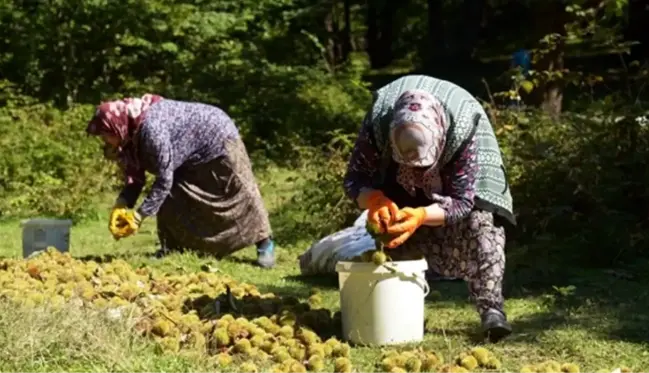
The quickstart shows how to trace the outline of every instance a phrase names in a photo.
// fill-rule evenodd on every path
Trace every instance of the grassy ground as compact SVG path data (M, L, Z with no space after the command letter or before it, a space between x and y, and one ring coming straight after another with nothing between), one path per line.
M649 338L649 294L646 290L647 277L642 270L609 272L566 269L564 278L543 278L543 271L533 265L512 264L509 269L506 310L515 330L511 338L490 348L503 361L503 371L518 371L523 364L536 364L549 359L580 364L582 371L612 370L625 365L635 371L649 370L649 350L646 342ZM91 313L78 311L44 312L14 309L0 302L0 371L205 371L210 369L209 360L193 359L181 356L158 355L148 341L134 338L126 325L109 325ZM301 278L297 265L297 256L307 248L311 241L282 236L277 269L263 270L250 265L255 251L250 248L216 264L220 271L240 281L256 284L260 290L305 298L313 286L322 288L327 309L339 309L336 277ZM209 260L190 255L175 255L159 260L148 257L157 247L153 221L147 221L136 237L117 242L110 239L105 220L75 226L71 233L71 253L77 257L108 254L120 257L135 265L144 264L171 272L193 272ZM478 317L469 301L464 284L444 282L431 285L442 294L441 299L429 299L426 304L427 332L423 347L436 350L448 360L462 351L481 343L477 337ZM275 224L280 224L291 216L284 211L281 216L273 213L290 201L291 195L299 190L299 173L274 169L260 176L260 182ZM21 236L19 224L15 222L0 225L0 256L19 257L21 253ZM352 354L355 368L361 371L375 371L380 352L379 348L354 348Z

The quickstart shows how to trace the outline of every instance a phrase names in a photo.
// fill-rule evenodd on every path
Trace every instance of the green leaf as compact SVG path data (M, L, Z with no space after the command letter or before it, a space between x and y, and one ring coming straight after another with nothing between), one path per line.
M165 42L160 45L160 48L164 51L176 54L179 50L178 46L174 43L170 42Z
M531 82L527 80L525 80L521 82L521 87L526 93L530 93L534 88L534 84Z

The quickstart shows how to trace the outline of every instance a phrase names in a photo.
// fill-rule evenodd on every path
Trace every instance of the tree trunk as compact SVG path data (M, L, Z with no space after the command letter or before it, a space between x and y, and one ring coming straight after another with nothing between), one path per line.
M541 109L545 112L552 118L556 120L560 116L562 111L563 89L558 83L554 82L553 83L547 84L543 92L543 99Z
M649 22L649 7L647 4L646 0L629 0L628 11L629 16L628 25L625 35L627 40L636 41L640 43L639 45L633 47L631 55L632 59L642 60L649 59L649 33L646 26Z
M424 52L428 67L437 67L445 64L440 64L441 60L447 55L444 33L443 11L443 0L427 0L428 28L429 45Z
M339 64L340 47L338 41L339 34L339 30L338 25L336 21L335 6L335 0L332 2L330 10L326 14L324 22L325 29L328 35L326 45L326 56L327 62L331 71L335 70L335 67Z
M344 41L340 39L342 39L342 34L340 24L340 19L337 7L338 3L337 4L338 0L333 0L331 6L333 32L332 36L334 45L334 62L335 66L337 66L344 61L343 57Z
M541 48L546 50L542 56L535 61L534 65L534 69L538 71L548 71L554 73L564 70L564 49L565 25L568 21L567 13L565 11L565 7L561 1L547 1L535 14L535 28L540 38L546 35L555 34L560 35L559 40L555 41L554 45L544 46ZM536 89L536 103L551 117L555 119L558 118L562 111L563 92L564 84L561 78L556 77Z
M387 0L378 7L377 0L368 0L367 7L367 30L368 52L370 60L371 68L378 69L388 66L393 60L393 49L392 51L393 39L394 17L399 5L397 1L391 0Z
M540 89L541 95L541 102L540 106L542 110L546 112L551 118L556 119L559 117L562 111L563 92L564 84L562 79L557 78L545 83ZM553 72L562 71L564 68L564 46L562 42L558 42L553 51L549 53L540 61L539 66L542 70Z
M471 63L473 59L475 49L480 39L480 34L484 12L486 8L486 0L464 0L463 9L463 14L461 46L458 51L457 58L461 61L467 63Z
M367 28L366 35L367 50L370 62L371 67L375 69L376 63L376 56L378 53L377 49L379 48L380 44L378 33L378 24L377 15L376 0L367 0L366 7L366 24Z
M382 8L380 20L380 43L381 45L378 63L378 68L388 66L394 59L393 53L394 23L395 14L398 8L398 1L391 0L387 0Z
M342 50L342 57L344 61L348 60L349 55L352 51L351 13L351 0L343 0L344 10L344 20L345 26L343 31Z

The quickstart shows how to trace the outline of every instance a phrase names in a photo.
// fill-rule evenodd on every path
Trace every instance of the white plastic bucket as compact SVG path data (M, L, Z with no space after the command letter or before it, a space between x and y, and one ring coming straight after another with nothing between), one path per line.
M420 260L389 262L379 267L372 263L340 262L336 265L339 281L343 337L349 342L360 345L392 345L422 341L424 334L424 301L430 290L424 274L428 267L425 259Z
M50 246L56 247L61 252L69 252L70 228L73 222L69 220L47 219L33 219L22 222L22 232L23 258L29 257L32 253L43 250Z

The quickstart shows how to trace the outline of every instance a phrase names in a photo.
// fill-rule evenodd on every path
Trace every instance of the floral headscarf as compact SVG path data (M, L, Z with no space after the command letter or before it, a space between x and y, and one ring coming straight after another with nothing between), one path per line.
M132 140L140 127L150 106L163 99L160 95L146 94L139 98L128 98L101 103L98 107L93 117L88 124L86 131L89 135L98 136L105 134L113 135L120 139L120 144L117 150L121 165L127 175L135 175L139 169L139 164L135 145Z
M403 93L395 103L393 119L390 125L390 140L393 158L399 165L397 180L410 194L414 196L416 187L420 187L428 194L432 193L440 188L441 183L438 164L444 150L448 126L444 108L440 101L428 92L420 90L410 90Z

